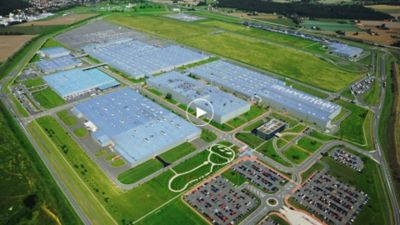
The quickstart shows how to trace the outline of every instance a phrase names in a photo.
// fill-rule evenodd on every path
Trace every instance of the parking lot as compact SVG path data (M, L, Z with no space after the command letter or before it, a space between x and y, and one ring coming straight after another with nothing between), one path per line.
M354 222L357 215L361 209L368 201L368 196L363 192L358 190L354 187L340 181L336 178L324 172L318 172L303 185L303 187L296 191L293 197L297 202L303 206L310 212L318 216L329 224L342 225L348 225Z
M342 149L338 148L339 149L336 149L330 153L330 157L331 157L338 162L342 163L342 164L351 168L357 171L361 172L364 166L364 164L360 157L359 157L348 152Z
M278 191L283 185L287 183L287 180L282 176L276 172L268 168L257 162L253 161L244 161L237 164L232 169L237 172L243 176L252 183L256 185L264 191L268 193L274 193Z
M351 86L351 91L354 95L359 96L357 95L362 95L372 88L373 85L376 77L368 76L367 77L360 81L356 83Z
M199 187L186 196L185 195L185 200L193 207L203 215L211 222L214 224L224 225L237 224L257 207L259 200L254 196L245 190L239 190L234 187L233 184L220 176L219 176Z

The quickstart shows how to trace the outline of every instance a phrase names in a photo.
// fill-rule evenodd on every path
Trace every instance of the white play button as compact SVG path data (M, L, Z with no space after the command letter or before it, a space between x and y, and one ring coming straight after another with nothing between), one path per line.
M208 113L202 109L198 107L196 107L196 117L198 118L206 114Z

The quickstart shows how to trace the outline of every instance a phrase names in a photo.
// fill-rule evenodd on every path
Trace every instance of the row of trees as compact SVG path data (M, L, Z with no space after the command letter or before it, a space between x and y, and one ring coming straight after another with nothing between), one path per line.
M391 19L393 16L380 12L374 11L373 9L367 8L361 5L337 5L315 4L308 4L303 2L281 3L272 2L260 0L219 0L217 6L228 8L236 8L241 10L262 12L269 13L276 13L291 17L294 15L305 17L318 18L327 18L350 19L363 19L374 20Z

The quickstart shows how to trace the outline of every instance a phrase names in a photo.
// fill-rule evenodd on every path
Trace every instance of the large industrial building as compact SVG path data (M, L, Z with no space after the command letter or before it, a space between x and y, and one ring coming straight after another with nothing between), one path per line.
M341 106L320 98L299 91L285 85L285 83L261 73L256 72L221 60L201 65L190 69L189 72L197 76L210 82L223 87L231 91L236 92L249 98L257 97L261 99L263 103L280 110L286 111L299 118L324 128L331 128L331 120L339 114L341 110Z
M178 116L174 114L129 88L124 89L90 99L77 105L72 111L76 115L80 118L84 118L91 124L92 136L102 147L110 146L114 149L131 164L137 164L157 155L182 143L196 138L200 136L201 130Z
M155 88L165 94L170 93L174 99L182 103L187 104L193 101L195 102L189 106L194 109L198 107L206 111L208 116L211 117L211 114L214 113L212 120L218 123L224 123L250 110L250 104L247 102L230 94L223 92L217 88L206 85L201 82L178 72L173 71L171 72L157 76L147 80L148 85ZM212 108L208 106L208 102L212 104L213 112L211 112ZM204 99L208 101L194 101L197 99Z
M119 84L117 81L98 69L85 70L79 69L74 69L72 70L64 71L49 75L43 78L50 87L57 92L60 96L66 100L69 100L97 90L103 90L114 87L118 86Z
M82 65L82 62L74 57L70 55L65 55L67 56L63 56L50 59L41 59L40 61L36 62L36 66L44 73L52 73L58 71L71 69L78 66Z
M349 59L353 59L358 57L362 54L363 50L363 49L347 45L347 44L332 42L333 43L329 43L328 47L332 53L341 57L347 58Z
M126 39L105 43L106 44L91 45L84 47L84 51L94 57L127 74L135 79L139 79L152 74L173 70L174 68L189 64L209 58L208 55L176 45L158 46L153 45L140 41L130 39Z
M54 58L65 56L70 54L71 52L68 50L62 47L51 47L49 48L44 48L42 49L38 52L41 57Z

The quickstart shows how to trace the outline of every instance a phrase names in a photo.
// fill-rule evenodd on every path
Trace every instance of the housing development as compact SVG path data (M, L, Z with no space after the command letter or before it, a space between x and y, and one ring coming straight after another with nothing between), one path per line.
M269 13L263 8L258 12L240 7L222 7L238 4L235 0L195 3L184 1L172 2L98 1L64 9L45 19L0 28L0 37L28 31L35 35L1 64L0 123L4 133L0 141L1 163L0 182L4 188L0 208L0 224L127 224L305 225L365 225L369 224L400 225L398 182L396 170L396 135L399 71L399 52L397 48L369 42L346 36L346 32L358 32L352 36L363 36L364 29L356 28L357 18L331 20L277 12ZM347 31L329 31L324 25L336 26ZM388 24L400 22L393 18L379 21ZM376 17L386 15L371 9ZM296 3L274 3L291 5Z

